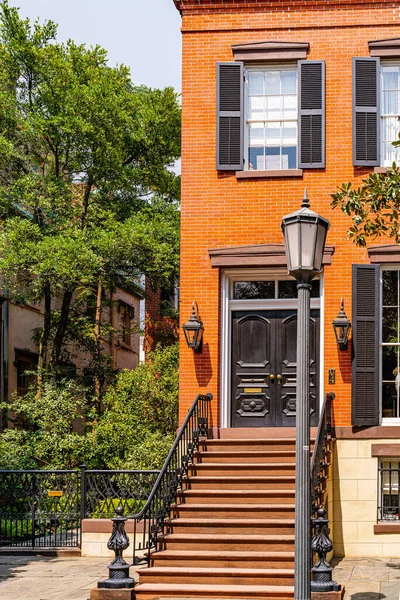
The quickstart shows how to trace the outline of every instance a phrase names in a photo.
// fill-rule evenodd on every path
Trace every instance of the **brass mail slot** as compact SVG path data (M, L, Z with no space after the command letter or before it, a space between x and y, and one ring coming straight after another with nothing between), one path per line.
M244 393L262 393L262 388L256 388L252 387L254 388L244 388Z
M54 490L49 490L48 493L48 497L61 497L63 496L63 492L62 491Z

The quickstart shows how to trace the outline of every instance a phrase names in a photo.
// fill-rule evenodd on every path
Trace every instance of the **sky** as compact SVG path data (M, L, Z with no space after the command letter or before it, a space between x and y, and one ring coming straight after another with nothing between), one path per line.
M108 50L110 65L125 63L130 67L133 81L152 87L162 88L170 86L181 92L181 39L180 28L181 20L172 0L9 0L9 4L20 8L20 15L35 20L38 16L41 21L49 19L59 24L58 39L63 42L70 38L76 42L91 45L99 45Z

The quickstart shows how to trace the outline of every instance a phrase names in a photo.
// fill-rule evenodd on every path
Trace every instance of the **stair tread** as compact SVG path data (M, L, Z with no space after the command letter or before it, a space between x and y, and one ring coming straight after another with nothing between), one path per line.
M194 479L199 480L206 480L210 479L215 480L223 480L227 479L237 481L247 481L256 479L266 480L270 479L277 480L287 479L288 478L293 479L296 477L293 475L244 475L240 476L228 475L227 476L223 475L220 476L216 475L212 475L208 476L204 475L199 476L190 476L190 480Z
M227 490L203 489L201 490L185 490L177 491L178 495L197 495L201 494L203 496L208 495L212 496L213 495L239 496L254 495L264 496L262 495L277 495L278 493L281 495L294 495L294 490L231 490Z
M283 540L285 541L294 540L294 535L288 534L268 534L264 535L250 534L233 534L227 533L219 534L221 533L204 534L196 533L196 540L215 540L213 541L222 540L249 541ZM193 533L186 534L182 533L165 534L162 539L167 540L176 540L181 539L193 541Z
M200 451L196 451L194 455L220 456L218 455L228 456L233 455L233 456L237 455L252 456L256 455L263 456L270 456L295 455L295 449L291 450L235 450L228 452L222 450L220 451L212 450Z
M295 519L254 518L243 519L241 518L228 519L220 518L180 518L166 519L167 523L174 524L178 522L182 524L227 524L231 525L238 524L248 525L257 524L282 524L286 526L289 524L295 524Z
M182 591L208 591L212 592L223 591L235 593L239 591L247 592L251 594L256 588L258 592L284 592L289 593L293 592L294 588L293 586L279 586L273 585L269 586L239 585L215 584L197 584L149 583L141 584L139 583L135 589L136 592L145 591L155 591L160 590L171 591L175 590Z
M218 557L246 558L264 558L271 559L269 558L286 559L294 559L294 552L268 552L248 551L246 552L240 551L208 550L202 550L201 557L208 558ZM164 550L152 553L152 557L157 558L162 557L183 557L194 556L199 559L198 554L195 554L193 550Z
M250 509L248 510L265 509L284 509L291 510L295 508L295 504L270 504L266 503L260 504L234 504L230 503L222 504L186 504L182 503L176 505L176 508L180 510L192 509L207 510L217 510L232 509L243 510Z
M280 462L275 463L271 462L263 463L242 463L232 462L228 463L208 462L206 463L195 463L189 466L193 468L208 468L212 467L225 468L243 468L247 469L252 468L279 467L277 468L291 467L295 467L295 462L283 463L285 462L279 463Z
M142 574L150 573L154 575L158 573L163 574L173 573L182 574L203 574L216 575L220 574L223 575L228 574L240 576L243 575L265 575L265 576L281 574L282 575L291 575L294 573L294 569L271 568L267 569L252 568L214 567L174 567L151 567L145 570Z

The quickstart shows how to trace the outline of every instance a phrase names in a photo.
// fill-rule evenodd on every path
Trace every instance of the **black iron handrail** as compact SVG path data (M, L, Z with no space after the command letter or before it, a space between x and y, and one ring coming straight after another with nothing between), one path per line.
M328 475L327 470L330 464L331 445L332 433L332 402L335 397L335 393L327 393L325 396L322 411L320 417L318 428L311 461L310 471L312 500L312 511L314 515L316 510L323 505L323 498L326 487L326 482Z
M150 565L150 554L152 549L157 550L165 533L166 522L170 515L172 505L176 502L178 490L182 490L189 471L189 467L194 461L194 455L199 449L199 442L201 437L208 437L209 417L209 404L213 397L211 393L197 396L191 406L165 462L145 504L139 512L128 517L134 521L134 530L132 543L133 547L133 559L134 565L145 558Z

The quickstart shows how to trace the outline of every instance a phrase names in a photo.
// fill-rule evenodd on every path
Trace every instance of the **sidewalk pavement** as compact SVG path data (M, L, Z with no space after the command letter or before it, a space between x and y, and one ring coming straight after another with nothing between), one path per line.
M97 581L107 575L107 558L83 558L79 557L69 558L37 556L4 556L0 557L0 600L89 600L90 590L97 585ZM346 587L345 600L399 600L400 594L400 559L334 559L334 579ZM133 577L134 570L130 569Z

